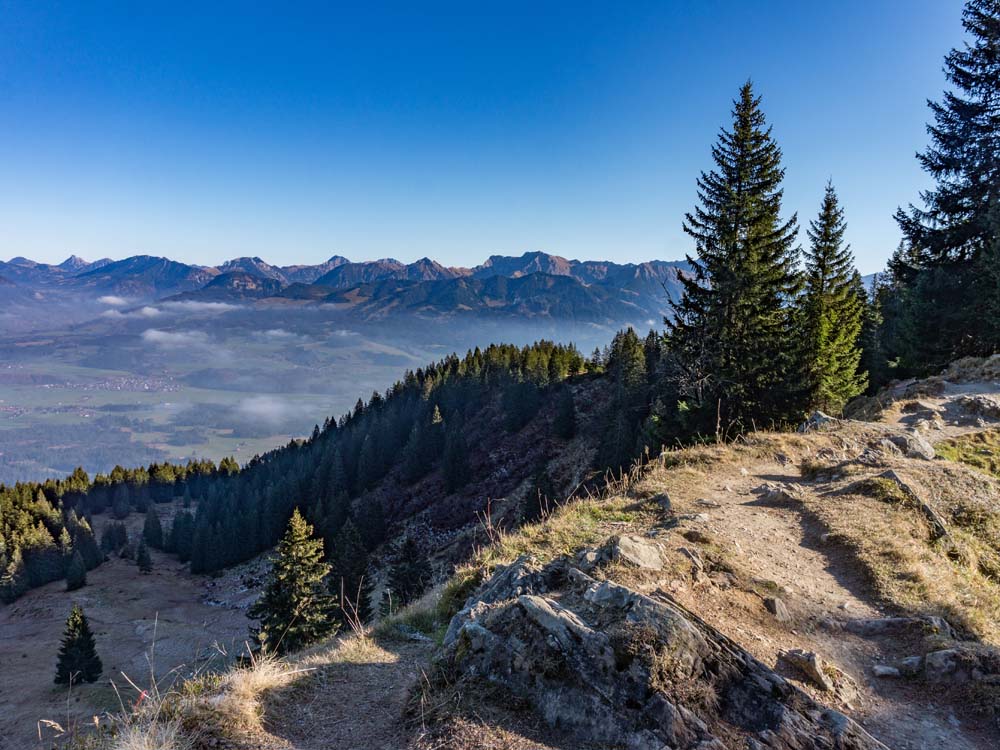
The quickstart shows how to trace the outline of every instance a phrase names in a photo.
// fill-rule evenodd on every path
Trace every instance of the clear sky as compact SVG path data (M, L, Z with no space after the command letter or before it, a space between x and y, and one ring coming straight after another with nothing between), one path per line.
M850 238L863 273L880 269L899 238L891 213L928 184L913 155L926 144L927 99L941 96L943 55L962 40L960 0L691 0L687 2L500 2L314 3L0 0L0 259L22 254L53 263L74 252L90 259L148 253L209 265L239 255L259 255L273 263L318 262L337 252L357 260L388 256L408 261L426 255L452 265L474 265L490 254L542 250L571 257L627 261L680 258L692 248L680 224L695 202L695 178L710 164L710 148L742 81L754 79L787 161L786 205L804 224L818 209L825 181L832 177L847 211Z

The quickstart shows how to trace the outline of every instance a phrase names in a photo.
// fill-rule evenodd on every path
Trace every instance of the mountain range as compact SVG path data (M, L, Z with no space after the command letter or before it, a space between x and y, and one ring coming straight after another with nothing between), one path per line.
M427 257L408 264L391 258L356 263L338 254L317 265L274 266L258 257L240 257L213 267L186 264L166 258L140 255L117 261L105 259L91 263L74 256L55 266L19 257L0 263L0 277L6 299L23 301L28 291L34 299L66 302L67 298L113 299L118 306L141 305L162 300L252 303L258 306L323 304L373 321L401 314L546 317L600 323L658 320L665 312L668 300L679 293L679 277L688 267L684 261L651 261L639 264L573 260L541 252L529 252L519 256L494 255L474 268L448 267Z

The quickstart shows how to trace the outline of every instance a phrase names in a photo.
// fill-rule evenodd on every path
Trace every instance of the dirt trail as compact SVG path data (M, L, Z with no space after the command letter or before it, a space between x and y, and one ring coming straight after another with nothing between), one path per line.
M667 474L672 502L681 519L681 530L696 529L708 535L786 604L792 621L780 624L764 607L761 598L704 586L682 590L677 597L703 618L822 702L842 709L890 747L903 750L996 748L999 740L997 733L957 718L955 712L910 682L873 677L872 667L906 655L905 645L886 637L862 638L829 626L829 622L889 616L876 603L854 558L843 549L822 539L825 530L800 503L774 502L760 492L762 484L788 483L798 493L819 496L830 489L825 484L804 482L796 465L776 463L763 463L749 467L713 467L702 477L691 475L677 483ZM835 696L817 689L779 656L780 652L796 648L815 652L848 676Z
M418 682L434 648L431 642L412 643L372 644L360 648L336 649L305 658L301 666L315 670L297 684L271 695L265 705L266 738L254 738L257 750L325 750L329 748L379 750L399 750L407 746L412 730L403 720L404 708L412 687Z

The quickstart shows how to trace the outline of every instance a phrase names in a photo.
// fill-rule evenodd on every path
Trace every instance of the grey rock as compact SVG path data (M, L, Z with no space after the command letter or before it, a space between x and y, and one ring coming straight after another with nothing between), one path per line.
M790 621L791 617L783 600L777 597L768 597L764 599L765 607L775 618L779 622L785 623Z
M883 438L878 441L877 446L883 453L889 456L902 456L902 451L896 443L887 438Z
M654 496L650 501L659 506L664 513L668 513L672 512L672 503L668 493L663 492Z
M899 662L899 670L903 676L909 677L913 677L917 675L922 671L923 665L923 656L911 656L903 658Z
M441 655L442 668L429 675L442 688L476 692L484 680L523 700L546 723L589 745L646 750L670 748L721 750L731 746L784 749L814 747L847 750L886 750L845 715L825 709L733 642L662 593L652 598L610 581L593 581L584 572L558 561L540 569L526 560L515 573L512 566L498 570L448 626L458 633ZM527 587L549 589L549 593L527 592L503 599L501 594ZM716 737L712 728L723 726L727 734ZM488 602L476 599L478 595L501 596ZM662 690L664 679L673 687Z
M951 675L957 670L959 652L955 649L945 649L928 653L924 659L924 674L926 678L931 681L943 681Z
M651 570L662 570L664 563L660 548L654 541L635 535L623 535L611 540L605 547L608 559L618 561L644 569Z
M820 411L814 411L798 428L798 433L803 433L825 429L829 429L836 426L841 421Z
M889 436L888 440L895 444L906 457L911 458L918 458L926 460L930 460L934 459L936 455L933 446L921 435L914 431Z
M700 579L704 573L705 565L700 553L697 549L693 549L686 547L682 547L677 550L692 562L692 576L696 581Z
M993 396L982 394L960 396L956 401L959 405L966 413L994 419L1000 419L1000 399Z
M915 634L924 634L929 633L945 635L951 637L953 633L951 628L943 618L931 616L925 617L896 617L850 620L842 624L844 629L854 634L865 636Z
M875 664L872 669L873 674L877 677L884 678L893 678L901 676L901 672L898 668L887 665Z
M897 484L902 491L922 512L931 528L931 540L936 540L948 537L948 531L944 520L928 501L921 497L911 484L906 481L894 470L888 470L879 475L880 478L887 479Z
M833 691L834 683L824 671L825 663L816 653L798 649L792 649L781 654L784 659L798 668L816 685L825 691Z

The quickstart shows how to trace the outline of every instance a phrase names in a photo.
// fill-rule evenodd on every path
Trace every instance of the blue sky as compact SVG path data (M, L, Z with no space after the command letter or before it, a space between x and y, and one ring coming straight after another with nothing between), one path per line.
M695 202L695 178L710 164L710 148L742 81L753 78L787 160L786 208L804 223L817 212L826 180L832 177L847 211L850 238L863 273L879 270L899 239L892 212L929 184L913 157L926 143L927 98L938 98L944 86L943 55L962 40L960 0L920 0L613 2L302 3L66 2L0 0L0 259L22 254L53 263L73 252L89 258L149 253L209 265L237 255L259 255L273 263L316 262L338 252L354 259L431 256L450 265L473 265L491 254L542 250L571 257L628 261L681 258L692 247L680 224Z

